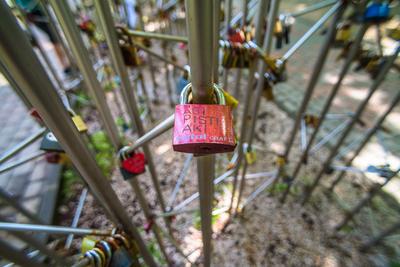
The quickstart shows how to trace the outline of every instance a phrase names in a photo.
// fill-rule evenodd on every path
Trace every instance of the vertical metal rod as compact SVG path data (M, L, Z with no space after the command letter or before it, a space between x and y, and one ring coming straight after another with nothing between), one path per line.
M128 180L128 181L131 186L132 187L136 197L148 223L150 223L151 220L153 224L151 228L153 232L161 252L163 254L166 261L170 265L171 263L165 248L164 242L161 234L159 226L150 210L147 199L145 197L141 188L139 184L138 177L133 177Z
M48 4L48 0L43 0L43 3L41 3L42 8L43 6L43 11L46 17L48 18L49 22L49 26L52 31L55 35L58 41L61 45L67 57L71 67L75 64L75 60L74 60L70 50L64 40L64 38L63 38L58 30L56 25L57 25L55 20L54 19L52 14L50 14Z
M341 18L345 10L346 6L346 2L338 2L335 6L330 9L324 16L326 20L330 17L329 15L336 13L331 23L326 37L322 47L320 51L311 76L304 95L301 105L298 111L297 110L297 115L288 140L283 157L286 162L290 153L302 116L305 112L314 90L318 80L321 73L330 49L331 43L336 33L336 26L338 22ZM280 166L278 169L278 178L274 182L273 189L278 180L283 170L284 166Z
M300 147L301 151L304 151L306 149L307 143L307 128L306 123L304 117L303 117L301 121L300 130Z
M232 194L230 202L230 207L228 211L230 215L231 214L234 202L236 191L238 177L239 171L243 157L243 144L245 143L246 139L247 125L249 121L248 116L250 106L251 102L254 85L254 74L257 68L258 60L253 61L249 68L247 90L245 90L244 102L244 106L242 115L241 120L241 124L240 139L238 145L238 154L237 162L235 167ZM262 35L261 35L269 0L260 0L258 10L259 10L256 23L255 36L254 42L258 45L262 42Z
M8 192L2 188L0 186L0 199L5 202L7 203L7 205L11 206L16 210L25 216L30 220L35 223L42 223L44 224L43 220L40 218L35 214L28 210L23 206Z
M124 64L121 52L119 48L116 34L111 14L106 1L96 0L95 3L99 18L104 30L108 45L110 49L111 57L115 69L121 80L121 87L123 96L127 102L127 109L131 119L135 124L139 136L145 135L145 130L141 120L137 105L135 94L131 87L127 70ZM163 212L165 212L166 208L157 175L152 155L148 145L146 144L142 147L148 163L148 167L152 181L154 187ZM167 219L165 224L169 225L169 221Z
M79 219L81 215L88 192L88 189L85 187L82 191L73 219L71 226L72 228L76 228L78 225ZM67 249L69 249L72 243L74 236L75 235L71 234L67 237L64 248Z
M347 160L345 165L350 167L352 163L372 137L379 129L386 118L400 101L400 91L395 97L388 109L384 112L376 122L372 128L364 135L362 140L350 159ZM334 187L342 180L345 174L345 171L342 171L338 176L332 183L329 189L331 191L333 191Z
M383 239L396 232L400 229L400 221L397 222L388 228L384 229L381 233L374 237L373 237L365 243L360 246L360 251L364 252L369 250L372 247L377 245L383 241Z
M53 250L50 249L44 244L36 238L32 236L28 233L20 232L13 232L9 233L21 240L32 248L35 249L39 250L39 251L47 256L57 264L54 265L61 266L65 266L69 265L67 261L61 256ZM4 222L8 222L10 220L8 220L4 217L6 216L0 215L0 219Z
M155 69L154 64L152 58L149 54L147 58L150 72L150 76L152 81L153 89L153 93L156 100L157 101L159 100L159 96L157 91L158 87L155 76ZM141 5L137 5L138 11L139 25L139 29L143 31L145 31L143 18L142 13L140 6Z
M346 212L345 216L341 222L337 225L334 227L335 231L338 231L342 229L349 221L353 219L355 215L359 213L364 206L371 201L374 196L394 177L395 177L400 170L399 168L397 171L393 173L390 177L386 178L385 182L381 184L374 185L369 191L365 197L360 200L358 204L353 207L350 211Z
M370 88L367 96L358 107L356 112L351 121L338 141L335 145L330 151L329 155L325 161L320 171L316 176L311 186L305 190L303 197L302 204L304 205L308 200L314 190L323 176L325 172L329 167L331 163L338 151L340 147L343 143L349 134L367 105L369 100L384 80L387 74L394 63L400 50L400 46L398 46L392 56L390 56L380 71L376 79Z
M157 266L154 261L138 231L130 219L114 191L111 187L108 181L97 164L92 153L86 145L56 93L52 84L43 68L34 53L27 38L17 24L17 22L4 2L0 2L0 16L3 20L0 24L0 34L2 37L0 41L0 59L13 76L24 93L36 108L45 122L62 145L66 152L70 157L74 165L85 180L100 203L105 209L107 215L115 222L122 227L127 234L134 238L144 259L149 266Z
M52 6L61 26L70 45L78 66L84 78L84 81L90 93L93 98L107 133L113 145L117 150L121 145L121 139L120 141L118 130L108 105L106 101L106 97L103 89L98 81L89 56L74 20L74 17L66 1L49 0Z
M242 75L242 69L238 68L236 72L236 79L235 86L233 92L233 96L236 98L238 98L239 94L241 81ZM243 5L242 7L243 11L243 15L242 19L241 24L242 29L245 30L248 11L248 9L247 0L243 0Z
M231 28L232 7L232 1L234 0L225 0L225 25L224 38L227 38L228 36L229 29ZM228 69L224 69L223 72L223 81L222 81L224 90L227 90L228 79L229 71Z
M262 61L260 65L258 70L259 78L257 82L256 89L254 93L254 99L255 101L252 107L252 111L248 115L251 122L249 130L247 136L247 142L250 149L253 142L259 107L261 100L261 95L264 88L264 81L265 83L264 74L265 70L267 66L265 61ZM271 49L272 40L275 21L278 15L279 9L280 0L272 0L270 8L268 15L268 21L267 28L264 39L263 49L266 55L269 56ZM241 178L237 202L235 211L238 212L239 211L241 198L243 193L246 181L245 176L247 171L248 163L245 159L244 163Z
M143 92L145 99L145 101L150 120L152 122L154 121L154 117L153 116L152 111L149 94L148 94L146 86L142 72L141 68L136 71L138 72L138 76L141 88Z
M23 267L33 267L31 266L44 267L49 266L38 261L30 258L23 252L18 250L7 242L7 241L0 239L0 254L6 259Z
M189 58L191 69L193 103L212 103L213 95L213 68L209 67L214 63L213 55L214 45L213 41L216 37L213 28L213 12L213 1L209 0L200 1L194 0L186 0L186 18L188 33ZM198 182L200 198L200 204L201 224L203 247L203 263L205 267L209 267L211 264L212 244L211 246L212 228L212 206L214 189L213 182L215 171L215 155L209 155L207 156L201 156L197 157L197 164Z
M213 39L214 47L214 51L213 60L214 58L213 67L213 82L217 84L218 84L219 80L219 51L220 27L220 19L221 1L219 0L214 0L213 19L213 35L215 38Z
M26 12L24 12L16 2L15 0L12 1L13 4L17 9L21 15L22 21L25 26L27 31L30 36L36 40L38 50L48 68L58 87L62 90L63 90L63 85L60 80L54 67L51 63L51 62L48 56L44 50L43 51L42 44L37 39L33 33L30 26L30 22L29 24L26 17ZM47 22L50 23L50 22L51 21Z

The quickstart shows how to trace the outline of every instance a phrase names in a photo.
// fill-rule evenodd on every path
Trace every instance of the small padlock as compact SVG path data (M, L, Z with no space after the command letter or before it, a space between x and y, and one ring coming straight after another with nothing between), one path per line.
M282 22L278 19L276 19L274 27L274 31L273 33L276 38L276 49L280 49L282 48L283 36L283 27Z
M130 267L134 263L133 259L131 255L127 249L123 244L118 244L115 241L110 244L112 245L114 249L109 266L112 267L124 267L128 266ZM111 240L107 239L107 243Z
M63 148L61 146L56 138L52 132L48 131L46 131L42 140L40 147L41 150L53 152L64 152Z
M221 89L224 95L226 101L226 105L227 105L231 107L231 109L235 109L238 106L239 102L238 100L226 91L222 89Z
M228 40L233 43L244 43L245 41L245 37L244 32L238 29L231 28L229 29L228 30Z
M144 153L140 152L129 152L128 153L129 147L126 146L121 149L119 153L120 165L120 171L122 175L125 180L129 179L137 175L141 174L145 172L145 166L147 163Z
M250 149L245 153L246 162L247 160L248 165L250 165L254 164L257 158L256 156L256 152L254 150Z
M191 82L184 89L180 97L180 104L175 107L175 119L173 137L173 147L174 151L187 153L202 154L208 154L230 152L234 150L236 146L232 119L231 109L226 103L222 90L214 83L214 92L216 96L218 104L188 104L188 99L191 92Z
M389 19L390 7L389 3L385 1L384 3L373 2L369 5L367 7L364 14L364 21L369 22L381 22L385 21Z
M349 22L345 22L338 25L336 34L334 42L334 47L342 47L346 45L350 40L352 33L351 29L351 25Z
M85 132L89 131L88 130L87 126L83 120L81 116L75 114L75 115L72 116L72 120L78 131L82 133Z
M190 81L190 67L187 65L185 65L184 68L184 70L181 77L179 79L177 83L177 86L176 91L177 95L180 95L183 90Z

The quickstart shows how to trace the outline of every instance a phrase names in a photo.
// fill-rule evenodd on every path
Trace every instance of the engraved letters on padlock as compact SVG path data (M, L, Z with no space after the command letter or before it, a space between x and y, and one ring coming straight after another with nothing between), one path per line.
M177 105L175 111L175 121L173 147L175 151L191 153L199 153L203 154L227 152L232 151L231 147L235 148L235 140L232 128L232 120L230 107L223 105L211 105L189 104L185 104L181 105Z
M226 105L226 101L222 90L214 83L214 92L217 98L218 104L187 104L191 88L190 82L182 91L180 99L181 104L176 106L175 111L175 120L173 138L173 147L174 151L190 153L197 155L230 152L234 150L236 143L234 134L231 110L230 106Z

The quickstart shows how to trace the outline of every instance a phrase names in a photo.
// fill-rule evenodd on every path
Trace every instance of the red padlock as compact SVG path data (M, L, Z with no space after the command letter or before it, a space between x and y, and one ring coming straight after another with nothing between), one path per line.
M182 91L180 98L180 104L175 107L175 120L173 138L173 147L174 151L188 153L192 153L196 155L220 153L232 152L236 146L236 142L234 134L231 109L226 103L222 90L214 83L214 91L217 97L218 105L213 104L209 105L205 104L187 104L189 95L191 91L191 82Z
M125 153L124 148L123 148L120 153L121 166L120 170L124 178L124 179L128 179L145 172L145 166L147 163L144 153L140 152L137 152Z

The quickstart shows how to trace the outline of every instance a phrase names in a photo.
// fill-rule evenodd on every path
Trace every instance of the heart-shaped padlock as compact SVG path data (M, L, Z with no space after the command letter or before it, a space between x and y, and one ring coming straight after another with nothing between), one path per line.
M122 161L122 168L126 171L132 174L137 175L145 172L145 165L147 162L144 153L138 152L134 152L128 157Z

